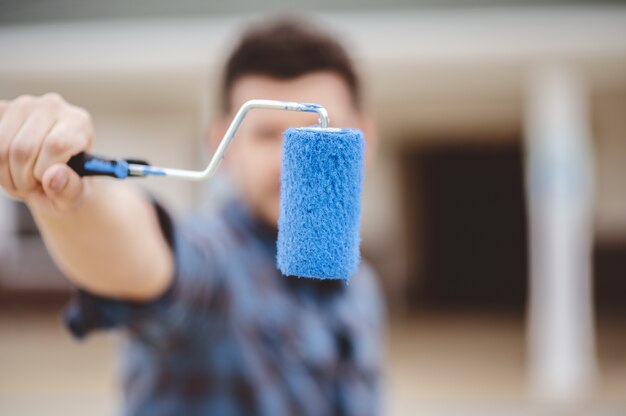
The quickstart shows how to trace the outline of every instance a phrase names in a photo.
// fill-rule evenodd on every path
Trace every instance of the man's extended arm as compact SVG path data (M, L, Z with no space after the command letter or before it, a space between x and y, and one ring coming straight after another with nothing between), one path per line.
M89 114L84 110L69 104L56 94L48 94L41 97L22 96L12 101L0 101L0 187L12 197L24 201L32 212L48 248L56 263L76 285L101 295L136 300L146 300L154 298L165 291L173 277L173 257L158 224L156 213L150 201L140 192L125 184L109 178L81 178L66 165L71 156L90 148L94 139L94 128Z

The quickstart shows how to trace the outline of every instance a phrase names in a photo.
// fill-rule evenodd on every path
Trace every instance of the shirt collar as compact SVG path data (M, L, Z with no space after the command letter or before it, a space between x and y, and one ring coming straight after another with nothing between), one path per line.
M236 197L226 203L222 209L223 215L231 223L233 227L240 229L243 233L250 234L259 239L264 246L266 246L274 258L276 257L276 244L278 232L276 227L272 227L261 219L252 210L250 206L245 200L240 197ZM346 288L346 283L341 280L325 279L323 280L281 276L281 279L288 288L309 296L324 297L328 298L330 295L334 295L345 292Z
M277 227L272 227L255 214L248 203L240 197L235 197L224 205L223 210L223 215L235 226L242 228L256 237L264 243L270 246L275 250L276 246L276 242L278 234Z

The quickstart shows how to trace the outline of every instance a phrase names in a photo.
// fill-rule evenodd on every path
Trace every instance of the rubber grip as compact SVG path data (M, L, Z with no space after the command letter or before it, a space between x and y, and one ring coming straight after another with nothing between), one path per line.
M67 165L75 171L80 177L89 176L108 176L123 179L129 176L128 162L124 160L118 160L106 158L90 154L85 152L81 152L74 156L68 161Z

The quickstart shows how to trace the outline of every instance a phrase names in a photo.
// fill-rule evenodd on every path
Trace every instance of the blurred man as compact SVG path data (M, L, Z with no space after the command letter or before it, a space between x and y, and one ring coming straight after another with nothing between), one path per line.
M320 281L282 277L275 264L280 182L282 133L287 127L316 123L315 115L257 109L249 114L229 149L224 163L240 192L215 216L197 215L180 221L172 219L160 204L122 182L105 178L81 178L65 165L71 156L92 146L95 132L88 111L71 105L54 93L40 97L22 96L13 101L0 103L0 184L7 193L27 203L56 262L79 289L65 316L71 332L79 337L100 328L124 328L125 337L123 381L126 413L134 415L279 415L374 414L379 412L383 308L373 270L363 263L347 285L339 281ZM333 126L362 128L366 138L366 159L370 159L375 148L373 127L361 107L360 84L348 54L334 39L297 21L275 21L248 31L226 62L221 92L222 112L208 135L213 144L220 140L237 109L249 99L259 98L320 103L328 109Z

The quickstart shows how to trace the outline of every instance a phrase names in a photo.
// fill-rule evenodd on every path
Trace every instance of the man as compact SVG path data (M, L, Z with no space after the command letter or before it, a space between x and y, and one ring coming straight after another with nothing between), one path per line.
M88 113L53 94L37 97L22 96L11 102L0 102L0 185L7 193L26 202L55 261L80 290L65 314L70 330L78 337L99 328L123 328L126 340L123 377L126 413L134 415L256 414L277 415L375 414L379 411L381 344L383 340L383 308L373 271L363 262L347 285L339 281L320 281L281 276L275 264L281 157L281 133L288 127L316 123L315 115L257 109L249 114L230 147L223 165L232 176L239 192L216 216L199 215L175 222L161 205L126 184L109 178L80 178L65 164L73 154L90 149L95 133ZM220 140L238 107L249 99L260 98L319 103L328 109L333 127L361 127L366 137L366 159L370 159L375 146L372 124L361 108L359 80L344 49L333 39L296 21L277 21L251 29L233 51L225 67L221 95L222 110L209 135L213 144Z

